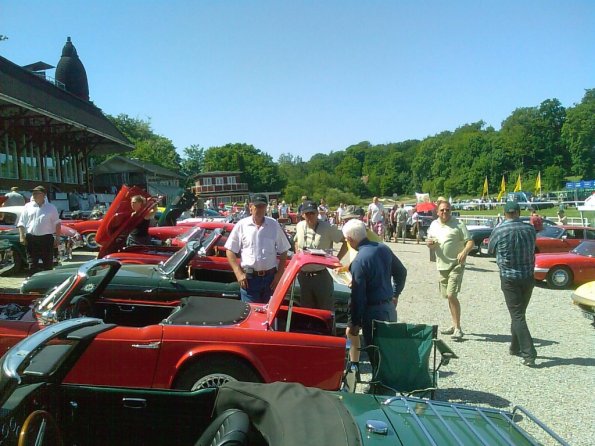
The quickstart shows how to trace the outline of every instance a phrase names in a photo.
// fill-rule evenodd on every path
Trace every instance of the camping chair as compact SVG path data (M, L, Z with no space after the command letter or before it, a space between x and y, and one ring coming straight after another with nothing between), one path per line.
M372 367L372 378L369 382L372 394L382 389L388 389L408 396L414 394L423 397L429 395L432 399L437 388L438 371L442 365L446 365L452 359L457 358L456 354L441 340L437 339L438 326L434 326L380 321L373 320L372 345L365 348L368 353ZM440 357L438 362L438 353Z

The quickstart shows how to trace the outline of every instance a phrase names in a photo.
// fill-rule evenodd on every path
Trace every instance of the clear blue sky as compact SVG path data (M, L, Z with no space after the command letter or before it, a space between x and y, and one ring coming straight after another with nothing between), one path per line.
M421 138L481 120L497 128L516 107L537 106L545 99L557 98L567 107L581 101L586 88L595 88L595 0L385 0L260 1L136 0L66 1L61 0L0 1L0 33L10 38L0 44L0 54L21 66L40 60L56 66L67 36L71 36L88 75L91 100L107 113L150 119L155 132L171 139L179 151L193 143L205 148L238 142L251 144L276 159L282 152L301 156L305 161L315 154L341 150L364 139L376 144Z

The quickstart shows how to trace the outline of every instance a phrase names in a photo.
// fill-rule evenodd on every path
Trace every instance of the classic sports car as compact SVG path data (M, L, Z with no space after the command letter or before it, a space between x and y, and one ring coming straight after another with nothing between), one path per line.
M595 328L595 280L578 287L572 295L572 300L575 305L579 307L585 317L592 321L592 324Z
M328 389L337 389L340 384L345 361L345 338L335 336L334 316L330 311L293 306L295 280L301 267L312 264L333 268L341 266L336 258L305 254L297 256L288 266L268 304L249 304L236 300L217 298L206 294L178 299L156 292L105 293L106 288L120 269L120 262L104 259L90 261L56 288L44 296L9 293L0 294L0 306L13 308L8 316L0 319L0 351L4 351L21 339L47 325L84 315L97 317L118 327L97 337L65 379L69 382L97 385L189 389L213 386L230 379L261 382L288 381ZM289 295L289 305L282 304Z
M219 387L188 391L174 391L106 386L78 385L65 382L96 343L119 329L96 319L82 318L61 322L38 332L21 342L0 359L0 429L3 445L58 444L69 446L137 445L154 446L179 445L292 446L315 445L377 446L448 445L533 445L541 443L523 429L531 421L542 428L541 437L549 436L560 445L568 444L523 407L515 406L512 412L430 400L325 391L296 384L279 382L267 384L232 381ZM108 351L102 360L112 363L113 355Z
M565 225L563 226L554 226L544 227L544 230L540 231L536 240L536 252L542 253L559 252L568 252L580 244L583 240L595 240L595 228Z
M556 288L564 288L574 284L581 284L595 280L595 240L592 240L583 242L571 251L567 253L550 253L536 254L534 276L536 280L541 281L546 280L549 286Z

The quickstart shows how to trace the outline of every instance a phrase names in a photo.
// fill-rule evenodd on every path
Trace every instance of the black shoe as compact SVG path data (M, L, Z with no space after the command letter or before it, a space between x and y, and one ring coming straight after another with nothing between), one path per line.
M515 350L509 349L509 354L512 356L519 356L521 355L520 350Z
M535 367L535 358L521 358L520 363L525 366L530 367Z

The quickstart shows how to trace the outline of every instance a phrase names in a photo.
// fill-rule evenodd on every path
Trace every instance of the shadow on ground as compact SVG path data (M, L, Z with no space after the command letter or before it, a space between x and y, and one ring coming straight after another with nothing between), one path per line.
M461 388L449 388L445 389L438 389L435 399L442 401L470 404L486 404L492 407L501 408L505 408L511 405L510 401L497 395L486 392Z

